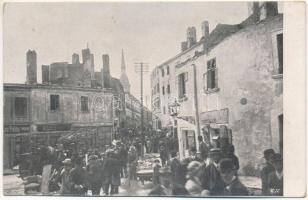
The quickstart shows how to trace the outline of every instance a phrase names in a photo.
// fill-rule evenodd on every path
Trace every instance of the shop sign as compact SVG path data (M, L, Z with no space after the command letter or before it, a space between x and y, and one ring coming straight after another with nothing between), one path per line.
M37 131L41 132L56 131L69 131L71 128L71 124L45 124L41 125L37 125Z
M219 124L227 124L229 122L228 117L229 115L228 108L223 109L219 110L218 110L206 112L201 113L200 115L201 123L204 124L216 123Z
M5 125L4 128L4 133L7 134L16 134L21 133L30 132L30 125Z

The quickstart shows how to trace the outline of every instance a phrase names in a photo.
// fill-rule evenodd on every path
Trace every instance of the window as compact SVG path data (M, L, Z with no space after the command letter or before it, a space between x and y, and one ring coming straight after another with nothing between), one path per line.
M50 95L50 110L54 111L59 110L59 95Z
M164 76L164 69L161 69L162 75L163 78Z
M207 90L212 89L218 88L217 71L216 64L216 60L215 58L210 60L207 63Z
M278 74L283 74L283 34L281 33L276 35L277 43L277 49L278 53L277 51L278 57Z
M89 111L88 102L88 97L84 96L81 96L81 111L84 112L88 112Z
M160 87L158 82L157 87L157 93L161 92L160 91Z
M163 85L162 90L162 94L165 95L165 87Z
M169 66L167 66L167 75L169 75Z
M187 73L183 73L179 75L178 76L178 82L179 94L179 98L181 98L185 97L186 93L186 83L188 79L188 73L186 72Z
M27 99L24 97L17 97L16 96L14 105L15 107L15 114L16 118L25 118L27 115Z
M166 114L166 110L164 105L163 110L163 114Z
M167 87L167 92L169 95L171 91L170 90L170 84L168 84Z

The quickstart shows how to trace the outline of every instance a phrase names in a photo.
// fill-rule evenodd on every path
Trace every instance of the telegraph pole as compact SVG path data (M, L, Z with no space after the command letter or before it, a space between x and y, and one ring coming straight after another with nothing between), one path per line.
M141 83L140 87L141 93L140 92L141 109L140 108L141 114L141 127L142 145L142 156L144 155L145 139L144 124L144 120L143 103L143 74L147 72L148 72L148 67L147 63L139 62L140 63L135 63L135 71L138 73L140 73L140 83Z

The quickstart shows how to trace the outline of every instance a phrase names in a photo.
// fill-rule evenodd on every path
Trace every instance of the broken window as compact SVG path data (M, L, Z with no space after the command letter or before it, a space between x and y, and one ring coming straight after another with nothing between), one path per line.
M168 83L167 88L167 92L169 95L171 91L170 90L170 85Z
M277 41L278 61L278 72L279 74L283 74L283 35L281 32L279 35L278 33L276 37Z
M215 58L210 60L207 63L207 89L211 89L218 88L217 83L218 83L217 76L216 60Z
M59 110L59 95L50 95L50 110L54 111Z
M84 96L81 96L81 111L84 112L88 112L89 111L88 102L88 97Z
M16 97L15 100L15 114L16 118L25 118L27 114L27 99L24 97Z
M178 76L178 82L179 94L179 98L181 98L185 97L186 93L186 83L188 80L188 73L186 72L184 73L183 73L179 75Z

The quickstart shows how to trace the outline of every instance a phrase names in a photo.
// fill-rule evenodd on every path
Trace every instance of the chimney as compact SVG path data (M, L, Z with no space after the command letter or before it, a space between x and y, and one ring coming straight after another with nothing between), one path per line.
M254 2L250 1L252 2L248 2L248 17L252 15L258 15L259 11L259 2Z
M49 66L47 65L42 65L42 83L44 84L48 84L49 82Z
M187 46L187 42L185 41L183 42L181 42L181 51L183 52L188 49Z
M277 2L262 2L260 6L260 21L265 19L269 17L276 16L278 13L278 7Z
M209 25L208 21L203 21L201 25L202 35L202 37L205 41L209 36Z
M79 55L75 53L72 55L72 64L80 64L79 57Z
M103 88L110 88L110 78L111 80L110 75L109 60L109 56L108 54L104 54L102 57L103 61L103 85L102 83Z
M89 48L86 49L82 49L82 57L83 61L82 59L84 65L84 62L85 64L87 60L90 59L90 53L91 55L90 50Z
M196 45L196 28L194 27L188 27L187 30L187 44L188 48L192 47L195 43Z
M27 63L27 72L26 83L29 84L36 84L37 82L37 59L36 52L34 51L28 50L26 55Z

